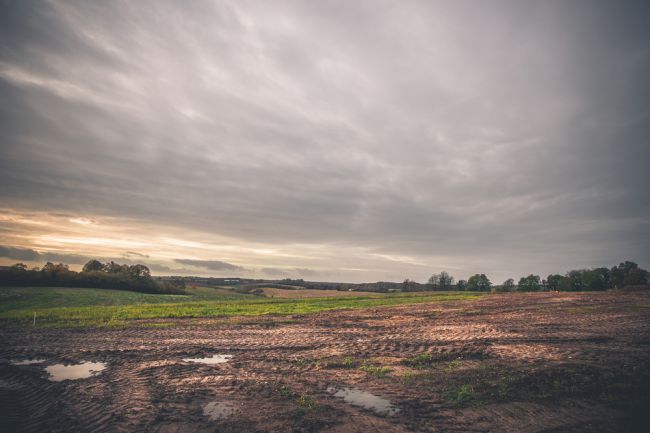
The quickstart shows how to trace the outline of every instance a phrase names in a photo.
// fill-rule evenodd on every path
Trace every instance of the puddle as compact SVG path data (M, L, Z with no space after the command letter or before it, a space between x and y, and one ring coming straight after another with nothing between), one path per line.
M72 365L58 364L45 367L46 372L50 374L50 381L57 381L81 379L90 377L95 374L100 372L106 368L106 364L101 362L82 362L84 363Z
M43 359L29 359L27 360L17 360L11 361L11 364L16 366L31 365L44 363L47 360Z
M236 411L235 405L229 402L214 401L205 405L203 409L203 414L209 418L209 419L214 421L222 419L227 418L233 415Z
M224 363L231 359L232 355L217 354L210 357L198 358L184 358L183 361L207 364L215 364Z
M343 388L339 389L332 387L328 387L326 391L337 397L342 398L346 402L372 411L379 415L388 416L392 416L398 413L401 410L393 405L387 400L356 388Z

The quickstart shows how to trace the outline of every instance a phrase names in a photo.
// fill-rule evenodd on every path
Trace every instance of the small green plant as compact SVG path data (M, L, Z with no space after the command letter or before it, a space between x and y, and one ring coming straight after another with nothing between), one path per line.
M466 403L474 398L474 390L472 386L468 384L465 384L460 387L448 393L448 399L455 401L460 404Z
M450 372L455 370L460 367L461 363L459 360L451 360L447 365L447 371Z
M298 399L298 405L301 409L306 410L311 410L315 409L319 406L318 405L315 399L312 397L308 395L302 394Z
M374 366L367 362L359 368L361 370L376 377L381 378L386 377L388 373L392 371L390 368L383 366Z
M401 360L402 364L415 368L424 368L430 366L433 361L433 356L429 353L425 352L412 357Z
M293 390L288 386L286 385L282 385L278 388L278 392L282 397L289 398L287 397L292 397L294 394Z
M305 366L311 363L311 361L307 359L303 358L299 358L289 361L293 364L300 367Z
M342 365L346 368L353 368L356 362L354 358L350 356L345 356L342 361Z

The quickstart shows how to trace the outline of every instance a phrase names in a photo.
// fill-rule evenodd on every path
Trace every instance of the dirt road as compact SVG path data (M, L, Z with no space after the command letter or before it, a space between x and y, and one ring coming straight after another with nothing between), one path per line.
M650 294L646 293L495 294L475 301L412 305L367 310L337 311L304 316L188 321L142 322L142 326L119 329L34 330L0 329L0 431L235 432L431 432L438 431L559 432L631 431L647 427L650 410ZM104 363L106 368L84 379L52 381L55 364L77 364L83 362ZM217 355L232 355L217 359L221 363L207 364L186 360ZM33 364L15 365L32 359Z

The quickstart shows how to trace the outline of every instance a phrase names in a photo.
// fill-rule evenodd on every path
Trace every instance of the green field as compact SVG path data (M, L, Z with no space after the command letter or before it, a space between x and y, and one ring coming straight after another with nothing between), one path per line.
M36 314L36 327L126 326L135 319L188 318L304 314L327 310L389 306L404 304L472 299L483 294L468 292L435 292L384 294L354 297L306 298L300 300L298 290L295 299L272 299L251 295L239 294L225 288L193 287L187 289L188 295L158 295L116 290L42 287L35 288L23 287L0 287L0 327L33 326L34 314Z

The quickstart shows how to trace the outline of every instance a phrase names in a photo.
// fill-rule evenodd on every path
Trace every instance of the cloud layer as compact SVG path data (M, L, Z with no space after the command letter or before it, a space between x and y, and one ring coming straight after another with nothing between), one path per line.
M0 6L0 46L0 199L8 215L65 215L67 239L77 232L91 238L94 220L107 220L148 233L134 246L122 239L120 256L134 249L165 266L190 265L211 271L306 274L316 272L325 279L367 280L420 278L445 268L461 276L484 271L498 279L533 272L561 271L578 266L609 265L626 258L650 265L650 174L650 89L649 12L645 2L557 2L533 5L515 1L403 2L152 2L110 3L24 1ZM34 249L51 232L4 218L0 239L6 245ZM229 251L208 248L156 251L158 235L151 227L160 227L181 239L228 240ZM65 254L96 255L96 244L81 242L38 246ZM22 226L23 238L10 233Z

